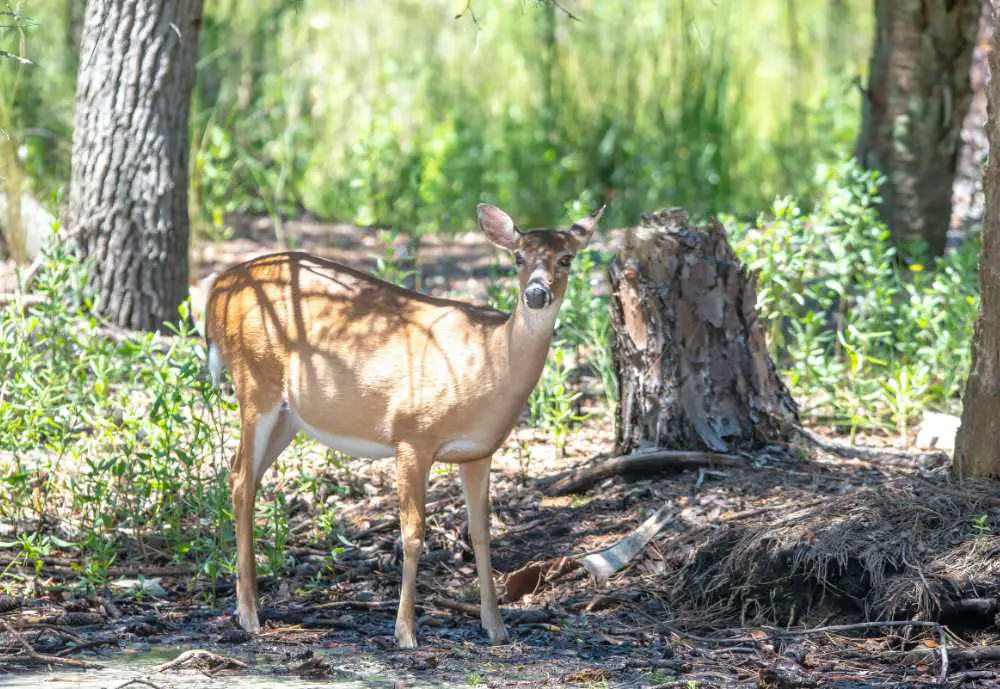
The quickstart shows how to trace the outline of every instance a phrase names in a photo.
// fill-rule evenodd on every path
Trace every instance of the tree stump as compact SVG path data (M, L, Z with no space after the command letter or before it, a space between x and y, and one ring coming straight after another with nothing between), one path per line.
M616 433L616 454L625 454L652 448L730 452L752 450L774 441L787 441L793 423L798 421L797 405L778 375L767 350L764 329L756 314L756 276L742 266L728 242L723 226L714 220L706 227L690 227L686 211L674 208L643 217L641 225L627 233L623 251L610 265L612 323L615 334L614 360L620 391Z

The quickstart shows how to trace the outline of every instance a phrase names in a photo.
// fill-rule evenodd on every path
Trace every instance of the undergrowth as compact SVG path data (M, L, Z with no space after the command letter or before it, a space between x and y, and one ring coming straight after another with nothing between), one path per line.
M89 315L90 302L84 290L84 267L62 248L50 249L34 290L44 301L27 307L15 301L0 311L0 370L7 372L0 384L0 479L6 499L0 501L0 524L13 525L15 533L53 533L64 550L79 551L78 571L85 587L107 583L107 570L118 554L149 554L198 562L205 574L214 576L231 570L223 543L231 539L230 512L224 453L226 419L232 405L220 398L203 372L204 346L190 325L185 308L169 334L121 334ZM25 550L23 542L3 542L2 547Z
M806 214L791 198L777 199L770 212L749 224L729 223L731 238L741 259L753 270L759 271L758 304L766 323L770 350L806 416L839 426L853 433L860 429L889 429L905 435L911 422L926 408L957 413L962 389L971 364L970 344L978 303L978 262L980 239L976 235L932 264L918 255L899 256L875 209L880 181L876 173L863 171L852 161L819 168L820 190L813 212Z

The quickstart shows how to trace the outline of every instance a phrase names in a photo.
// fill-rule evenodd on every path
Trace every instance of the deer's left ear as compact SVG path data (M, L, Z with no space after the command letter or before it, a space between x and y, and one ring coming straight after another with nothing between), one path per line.
M576 242L579 248L585 246L591 239L598 222L606 209L606 205L603 205L588 216L575 222L570 228L569 232Z

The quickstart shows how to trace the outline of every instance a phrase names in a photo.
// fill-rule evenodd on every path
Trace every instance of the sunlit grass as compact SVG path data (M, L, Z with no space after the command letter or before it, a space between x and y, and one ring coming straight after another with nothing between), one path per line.
M635 223L638 213L681 204L698 213L725 211L753 215L777 194L793 193L807 199L813 190L809 170L852 146L858 122L859 92L851 84L866 68L872 30L871 4L855 0L766 3L708 0L671 3L653 0L571 0L563 3L580 21L541 1L473 2L477 21L461 14L465 0L400 0L393 3L208 0L202 34L192 130L196 216L206 221L236 210L269 214L277 220L307 210L324 218L390 225L423 232L465 228L469 209L479 200L498 201L530 225L560 221L566 204L611 200L608 225ZM21 7L40 24L29 38L37 97L18 104L21 127L42 126L47 132L23 158L29 174L45 192L66 184L73 83L67 69L64 4L55 0L25 0Z

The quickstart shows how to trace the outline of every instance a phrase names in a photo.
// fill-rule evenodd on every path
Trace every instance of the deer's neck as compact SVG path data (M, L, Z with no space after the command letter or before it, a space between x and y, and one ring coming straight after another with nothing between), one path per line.
M551 342L560 305L558 300L543 310L534 310L527 308L519 297L513 312L497 334L500 340L497 344L506 351L506 374L508 378L508 388L515 396L527 398L540 377Z

